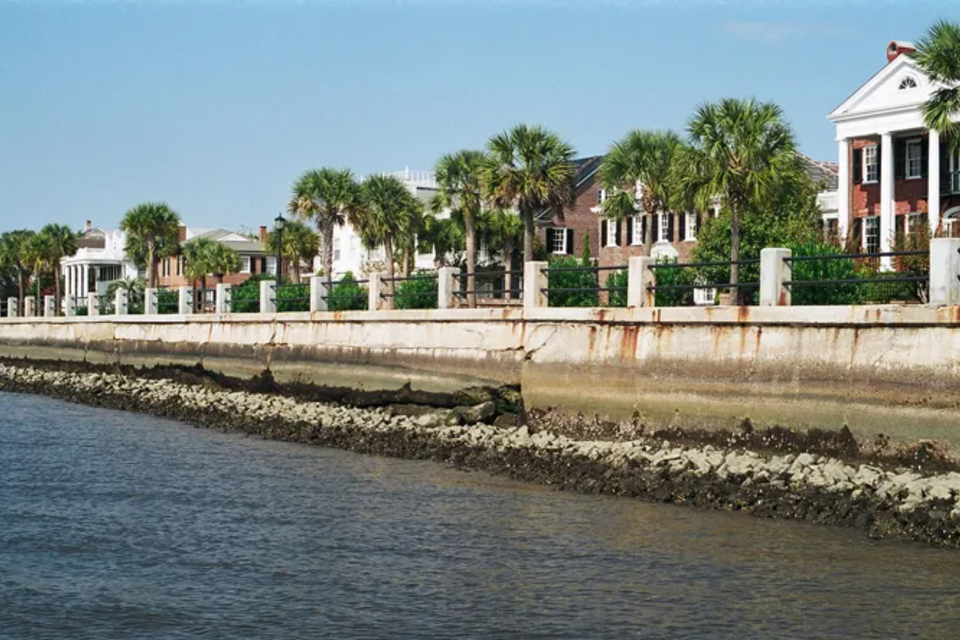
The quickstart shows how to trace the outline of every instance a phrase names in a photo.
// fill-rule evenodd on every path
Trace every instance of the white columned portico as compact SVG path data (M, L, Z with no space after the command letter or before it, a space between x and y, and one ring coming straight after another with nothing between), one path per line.
M940 165L940 139L939 132L935 130L929 130L929 143L928 174L927 178L928 184L928 218L930 230L932 235L936 233L940 225L941 202L940 183L941 170Z
M891 251L894 228L894 152L892 135L889 131L881 134L881 143L880 158L881 162L880 181L880 252L886 252ZM893 260L889 257L883 257L881 261L881 269L886 271L893 269Z
M851 183L849 142L845 137L838 139L838 166L839 170L838 181L838 230L841 241L846 242L849 225L850 211L850 187Z

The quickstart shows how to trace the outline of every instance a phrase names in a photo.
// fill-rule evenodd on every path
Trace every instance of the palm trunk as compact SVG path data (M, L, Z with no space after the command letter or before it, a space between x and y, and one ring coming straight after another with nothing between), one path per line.
M534 214L532 210L522 212L524 227L524 263L534 261L534 249L535 225Z
M54 267L55 291L55 315L59 315L61 311L61 285L60 280L61 276L60 271L59 260Z
M652 252L653 239L653 215L646 212L645 217L646 221L644 239L644 248L646 256L651 256Z
M332 289L333 267L333 258L334 252L333 248L334 232L334 226L330 223L326 223L321 230L322 238L322 260L324 276L327 283L328 296Z
M504 298L508 300L512 298L512 265L514 249L514 244L512 240L504 243Z
M22 316L25 297L26 291L25 293L26 284L25 286L24 270L22 266L18 265L17 269L18 273L18 298L19 312Z
M401 277L406 278L410 276L410 250L409 246L404 246L402 257L401 273Z
M731 243L730 258L731 262L730 271L730 284L735 285L739 284L739 266L737 263L739 259L740 229L740 224L738 207L732 204L731 209ZM742 303L739 287L732 287L732 292L736 297L738 304Z
M147 248L147 279L148 287L152 288L156 288L156 270L155 251L152 243L148 243Z
M473 215L464 211L464 217L465 234L467 273L467 304L469 308L476 308L477 304L475 280L476 266L476 233Z
M388 295L383 306L387 309L393 309L395 301L393 295L395 292L395 283L393 280L395 272L393 259L392 244L392 239L389 235L385 235L383 245L386 256L385 265L387 279L384 283L384 293Z

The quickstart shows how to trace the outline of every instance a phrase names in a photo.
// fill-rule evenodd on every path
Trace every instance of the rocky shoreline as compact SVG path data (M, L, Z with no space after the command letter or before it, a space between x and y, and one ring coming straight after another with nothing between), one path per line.
M627 437L595 439L518 425L523 403L508 389L463 392L455 402L481 400L474 404L449 406L453 400L440 400L441 409L417 400L416 392L400 390L399 401L379 406L357 406L269 392L269 381L238 390L194 381L97 371L59 370L22 364L0 364L0 390L40 394L78 403L151 414L211 428L242 432L249 435L409 459L430 459L574 491L627 496L646 500L743 511L762 517L800 519L861 529L876 537L895 536L960 548L960 473L889 468L811 453L765 454L739 448L671 442L660 435L629 433Z

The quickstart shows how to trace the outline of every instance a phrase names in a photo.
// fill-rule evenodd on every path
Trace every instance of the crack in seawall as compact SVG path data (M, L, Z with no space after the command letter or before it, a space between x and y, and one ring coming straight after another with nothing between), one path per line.
M110 373L69 372L0 364L0 390L41 394L83 404L141 412L223 430L237 431L266 438L410 459L430 459L574 491L629 496L646 500L749 512L757 516L798 519L859 528L876 537L895 536L960 548L960 473L929 474L852 464L808 453L764 456L754 452L718 448L673 446L660 439L610 440L579 440L542 430L531 433L528 427L499 427L486 424L453 424L441 412L415 416L391 415L390 411L308 401L280 395L216 389L164 379L145 379Z

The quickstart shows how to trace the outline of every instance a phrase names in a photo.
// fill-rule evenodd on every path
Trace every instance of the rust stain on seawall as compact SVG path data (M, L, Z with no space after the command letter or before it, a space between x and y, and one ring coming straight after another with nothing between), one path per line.
M636 357L638 340L638 336L640 328L636 325L623 326L620 350L620 361L633 361Z

